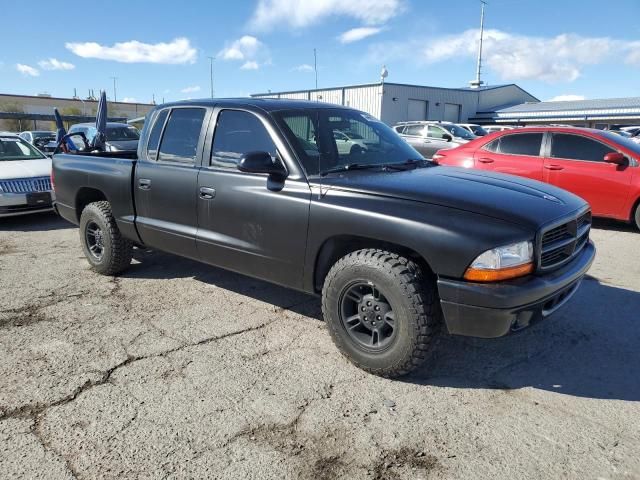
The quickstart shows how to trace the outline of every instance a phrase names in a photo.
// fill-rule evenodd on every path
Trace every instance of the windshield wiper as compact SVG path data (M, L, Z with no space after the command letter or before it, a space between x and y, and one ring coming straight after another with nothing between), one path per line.
M382 168L387 165L382 164L377 164L373 163L369 164L357 163L350 163L348 164L340 165L324 170L320 174L320 176L325 176L330 173L342 172L346 171L363 169Z
M404 170L413 169L417 168L421 166L427 166L431 164L431 161L421 158L419 159L409 159L405 162L397 163L385 164L384 167L388 169L399 170Z

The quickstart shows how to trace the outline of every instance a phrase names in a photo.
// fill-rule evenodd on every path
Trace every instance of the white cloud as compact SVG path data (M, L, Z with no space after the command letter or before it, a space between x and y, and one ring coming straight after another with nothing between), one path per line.
M273 0L259 0L257 7L249 23L252 28L259 30L268 30L274 27L284 24L294 28L302 28L318 22L330 16L347 16L360 21L367 25L378 25L386 22L403 11L405 3L403 0Z
M640 41L624 41L607 37L585 37L573 34L564 34L553 37L541 37L517 35L497 30L486 30L483 48L483 65L485 71L491 71L504 80L511 81L530 79L553 83L574 81L580 76L586 66L601 64L605 62L624 62L631 66L640 66ZM468 30L462 33L438 38L417 38L411 41L401 42L380 42L370 46L367 58L367 63L377 64L401 60L406 62L431 64L439 62L450 62L461 58L476 60L479 30Z
M76 43L66 43L64 47L80 57L115 61L125 63L144 63L175 64L194 63L197 56L196 49L192 47L189 40L185 38L177 38L168 43L147 44L134 40L126 42L116 43L112 46L105 46L94 42Z
M40 72L35 68L28 65L22 64L16 64L16 69L21 73L26 76L29 76L36 77L40 75Z
M226 45L216 56L225 61L242 61L243 63L240 68L246 70L256 70L262 65L271 65L268 47L257 38L250 35L246 35Z
M382 31L382 27L360 27L358 28L354 28L343 33L339 35L338 40L343 44L355 42L363 39L377 34Z
M219 52L217 56L224 60L243 60L253 58L264 48L264 44L255 37L246 34L239 39L234 41Z
M585 100L585 96L581 95L569 94L562 94L564 95L559 95L552 98L546 101L554 102L555 101L576 101Z
M127 103L137 103L137 99L133 97L124 97L126 98L122 99L122 102Z
M180 90L182 94L183 93L192 93L197 92L201 90L201 87L199 86L188 86L190 87L186 87Z
M50 58L47 60L42 60L37 63L44 70L71 70L75 69L75 65L70 63L58 60L54 58Z
M580 76L584 66L598 64L610 58L611 54L624 53L629 55L627 62L633 63L630 50L633 42L624 42L605 37L584 37L572 34L563 34L553 37L539 37L516 35L498 30L485 30L483 49L483 64L505 80L534 79L550 82L572 82ZM476 57L479 30L473 29L454 35L447 36L431 42L422 50L422 59L429 63L448 61L457 57ZM640 54L638 60L640 64Z
M255 61L246 61L240 68L240 69L245 70L255 70L259 69L259 66L257 62Z
M302 64L293 68L292 71L305 72L312 72L314 71L314 67L312 65L306 64Z

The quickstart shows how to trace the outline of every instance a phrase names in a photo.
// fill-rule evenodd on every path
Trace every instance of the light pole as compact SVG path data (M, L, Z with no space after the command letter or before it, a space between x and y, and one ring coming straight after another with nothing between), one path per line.
M214 98L214 65L215 57L211 56L209 56L210 64L210 90L211 98Z
M119 78L114 76L115 77L110 77L113 81L114 98L114 102L117 102L117 97L116 84L116 80Z

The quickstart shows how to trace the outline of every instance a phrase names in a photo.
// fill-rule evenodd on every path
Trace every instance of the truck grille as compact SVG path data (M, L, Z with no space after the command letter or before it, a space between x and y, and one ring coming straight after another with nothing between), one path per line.
M555 226L543 232L539 251L540 255L539 263L540 269L545 270L556 268L569 261L581 251L588 241L592 217L590 211L586 211L570 221Z
M21 193L42 192L51 191L51 182L49 177L35 177L35 178L0 180L0 189L6 193Z

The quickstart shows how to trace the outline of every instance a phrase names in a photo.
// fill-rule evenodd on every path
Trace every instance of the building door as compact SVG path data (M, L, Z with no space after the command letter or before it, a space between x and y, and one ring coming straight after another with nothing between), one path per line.
M444 116L444 121L456 123L460 122L460 117L461 105L457 104L445 103Z
M408 102L407 121L418 121L427 119L428 107L428 102L423 100L409 99Z

